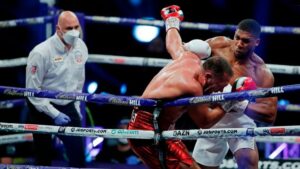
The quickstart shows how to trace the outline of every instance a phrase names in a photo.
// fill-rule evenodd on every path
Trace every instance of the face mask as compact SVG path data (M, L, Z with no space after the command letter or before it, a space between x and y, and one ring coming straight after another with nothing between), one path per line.
M80 35L80 32L78 30L72 29L74 30L67 31L67 32L63 34L63 38L66 43L70 45L74 46L75 42L76 42Z

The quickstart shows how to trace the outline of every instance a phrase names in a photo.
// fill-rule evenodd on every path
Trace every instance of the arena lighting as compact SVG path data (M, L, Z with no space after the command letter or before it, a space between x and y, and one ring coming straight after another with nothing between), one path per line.
M94 139L92 143L93 147L95 147L99 145L99 144L103 142L104 138L102 137L96 137L98 138Z
M287 146L287 144L286 143L282 143L281 145L277 147L277 149L272 152L269 156L269 159L273 159L279 155Z
M154 26L139 25L135 25L133 29L133 35L136 40L143 43L147 43L152 41L154 39L159 35L159 28Z
M88 140L90 141L87 146L86 149L87 153L86 158L86 162L90 162L98 155L101 150L103 141L104 141L104 138L102 137L98 137L93 140ZM92 139L91 137L90 139Z
M104 91L103 91L99 94L104 95L108 95L108 93Z
M89 137L90 138L86 138L86 162L90 162L98 155L102 148L102 146L104 139L103 137L99 137L95 138ZM104 129L103 127L99 126L98 127L94 127L94 128L99 129Z
M96 91L98 87L98 83L94 81L92 83L91 81L88 85L87 89L88 93L92 94L96 92L94 91Z
M289 101L284 99L280 99L278 102L278 105L281 106L285 106L291 103Z
M134 6L140 6L141 4L141 0L129 0L130 4Z
M127 86L124 82L122 85L121 83L120 90L121 95L122 94L126 94L127 90Z

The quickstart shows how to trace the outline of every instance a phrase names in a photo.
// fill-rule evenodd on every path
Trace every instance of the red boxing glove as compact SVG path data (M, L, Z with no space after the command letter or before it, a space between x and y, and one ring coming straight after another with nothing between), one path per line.
M183 18L183 13L179 6L175 5L171 5L171 6L166 7L161 10L161 15L164 20L166 20L170 17L175 17L179 19L181 21L182 21L184 17Z
M177 28L175 29L179 30L180 23L183 19L184 18L183 13L179 6L175 5L171 5L171 6L166 7L161 10L161 15L162 17L165 22L166 30L167 31L171 28Z
M251 77L240 77L236 79L232 86L232 92L236 92L248 90L253 90L257 89L256 83L254 81Z

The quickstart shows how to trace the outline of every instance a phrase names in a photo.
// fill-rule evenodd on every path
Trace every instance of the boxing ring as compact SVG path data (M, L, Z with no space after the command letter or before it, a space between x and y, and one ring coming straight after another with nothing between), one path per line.
M27 142L32 141L32 135L28 133L38 133L73 136L78 137L128 138L137 139L153 139L157 141L164 139L196 140L198 138L227 138L256 137L258 142L271 142L300 143L300 125L248 128L199 129L163 131L161 134L152 131L117 129L103 129L80 127L56 126L49 125L29 124L0 122L0 131L13 132L19 133L0 137L0 144ZM296 92L300 92L300 84L286 85L247 91L228 93L220 93L196 97L192 97L182 98L167 102L161 105L155 100L136 97L112 95L93 94L83 93L70 93L57 91L28 89L9 86L0 86L0 94L8 96L19 97L20 99L0 101L0 109L8 109L18 106L25 106L24 97L36 97L43 98L62 99L103 104L132 107L134 106L163 107L188 105L248 99L261 98L273 96L280 96ZM129 57L110 55L90 54L88 62L103 64L109 64L150 67L162 67L169 63L171 59L149 58L134 56ZM130 18L95 16L88 16L80 15L85 22L89 22L111 24L139 24L163 27L164 23L160 20L150 20ZM41 17L4 21L0 21L0 28L12 27L24 25L43 24L50 22L58 16ZM226 30L235 30L235 25L182 22L181 27L185 29L208 30L215 30L219 31ZM292 75L300 75L300 66L295 66L271 64L267 64L273 73ZM295 34L300 35L300 27L282 27L262 26L262 33L270 33ZM14 67L19 66L25 66L27 58L21 58L0 60L0 68ZM300 112L300 105L289 104L285 106L279 106L277 110L284 111L291 111ZM282 163L282 165L298 167L300 168L300 162ZM0 168L10 167L19 168L30 167L28 166L0 165ZM261 165L271 165L261 162ZM40 166L35 168L46 168ZM226 165L231 162L225 162Z

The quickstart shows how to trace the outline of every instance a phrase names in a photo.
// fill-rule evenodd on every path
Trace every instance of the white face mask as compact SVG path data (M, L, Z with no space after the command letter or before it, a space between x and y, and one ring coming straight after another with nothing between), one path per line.
M80 36L80 32L77 30L73 29L71 30L70 30L65 33L63 33L63 38L66 43L70 45L74 46L74 45L79 37Z

